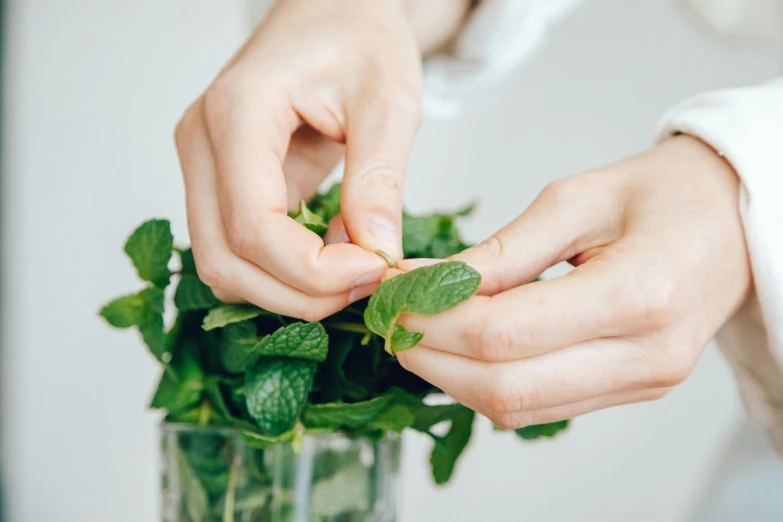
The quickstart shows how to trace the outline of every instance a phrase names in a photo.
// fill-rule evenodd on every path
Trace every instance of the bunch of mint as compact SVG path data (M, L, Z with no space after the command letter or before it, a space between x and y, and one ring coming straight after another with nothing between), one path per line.
M462 262L446 262L404 273L382 284L369 300L358 302L320 322L308 323L248 305L222 304L198 277L191 249L175 247L168 220L150 220L134 231L124 247L146 288L108 303L100 313L111 325L120 328L136 327L150 351L164 368L150 407L164 410L168 421L208 426L229 426L239 431L248 446L262 448L288 441L296 448L304 434L338 431L350 436L381 440L390 432L400 432L407 428L426 434L434 441L431 459L433 478L438 485L449 481L458 458L470 439L475 412L459 404L430 405L423 399L440 391L399 366L393 352L414 347L422 334L408 331L395 322L401 313L438 314L453 307L474 295L480 284L480 275ZM466 248L456 228L457 219L470 213L470 207L460 212L419 217L403 215L403 244L405 257L446 258ZM340 212L340 185L336 185L291 216L297 221L322 237L330 219ZM173 300L178 313L171 328L164 328L164 294L173 277L177 282ZM564 422L518 429L518 436L527 439L553 435L567 426ZM179 257L179 269L171 271L173 253ZM445 432L431 428L442 423L450 424Z

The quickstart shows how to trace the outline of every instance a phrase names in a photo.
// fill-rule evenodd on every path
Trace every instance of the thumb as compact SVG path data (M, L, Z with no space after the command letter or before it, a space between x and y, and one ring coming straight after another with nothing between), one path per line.
M622 227L618 225L618 215L607 202L605 187L584 187L575 177L557 181L547 186L531 205L518 217L483 242L449 258L465 262L482 274L482 283L479 292L484 295L493 295L532 281L547 269L560 262L569 260L585 251L616 241L622 233ZM407 260L404 267L409 268L418 263L423 265L430 264L431 260Z
M371 251L381 250L396 260L402 259L402 197L406 170L411 147L420 122L420 100L417 96L398 92L392 95L376 96L370 101L347 111L346 132L346 167L343 181L341 210L346 230L352 242Z

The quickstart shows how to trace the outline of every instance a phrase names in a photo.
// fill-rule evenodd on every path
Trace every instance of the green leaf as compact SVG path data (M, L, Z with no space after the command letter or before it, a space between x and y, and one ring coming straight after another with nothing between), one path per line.
M294 220L317 234L323 238L327 231L328 227L320 215L312 212L307 206L306 202L303 199L300 203L298 213L291 216Z
M312 387L315 370L315 363L306 360L275 357L261 358L245 375L245 391L247 408L250 416L254 418L264 436L278 436L292 429L296 420L303 410L307 402L308 395Z
M151 409L165 409L171 413L182 412L195 406L200 400L205 386L204 381L204 374L195 356L199 347L192 342L187 342L178 354L177 360L172 361L172 366L176 374L176 378L172 376L170 372L164 371L150 405Z
M310 202L310 208L322 218L324 222L328 223L333 217L339 214L341 210L340 206L341 206L340 198L341 194L341 183L338 182L332 185L326 193L319 194Z
M320 391L322 402L328 403L339 401L345 396L355 399L363 399L367 397L369 392L366 388L348 379L345 374L343 366L355 343L358 343L358 337L354 335L333 335L330 339L327 361L319 367L319 372L323 377L321 382L322 386Z
M271 356L286 356L320 362L326 360L328 347L328 337L324 328L320 323L308 323L298 322L278 329L270 335L263 337L253 349L257 354Z
M258 342L257 331L255 326L252 321L246 320L241 322L229 324L223 328L219 351L219 357L222 364L227 371L234 373L241 373L245 371L258 360L259 354L254 349Z
M393 348L394 352L399 352L407 350L416 346L420 342L423 337L423 334L409 331L400 325L395 324L392 336L391 345Z
M436 443L431 454L431 462L433 477L437 485L445 484L450 479L458 459L470 440L475 412L463 406L462 410L453 415L451 428L444 437L432 436Z
M184 312L207 309L217 306L219 302L212 292L212 290L207 286L194 274L183 274L178 284L174 299L175 304L180 311Z
M365 325L373 332L385 338L385 351L392 353L398 350L410 348L412 342L420 340L395 323L402 313L414 313L428 316L444 312L467 300L477 292L481 281L479 273L462 262L451 261L419 268L388 280L382 284L371 297L364 314Z
M137 326L145 343L148 347L150 351L159 361L163 361L163 356L167 349L166 338L164 330L163 314L164 310L164 294L163 290L157 287L149 287L138 293L144 304L144 306L138 318Z
M144 223L134 231L126 243L125 252L131 259L141 279L150 282L159 287L168 286L170 274L168 265L173 249L173 236L171 232L169 220L151 220Z
M409 407L401 404L394 404L386 410L380 413L368 426L369 429L375 429L385 431L393 431L398 433L402 432L405 428L410 427L416 422L416 417Z
M545 424L533 425L515 430L515 433L521 438L527 440L533 440L542 437L552 437L564 430L568 427L569 421L566 420Z
M207 331L217 328L220 328L230 324L252 319L266 313L263 309L249 305L222 305L210 310L203 320L203 329Z
M180 255L182 270L182 274L197 274L192 248L187 248L187 249L180 251Z
M111 326L119 328L128 328L138 324L140 317L145 305L143 298L138 294L131 294L116 299L104 306L100 311L100 315L105 318Z
M182 450L177 450L177 465L179 477L179 485L185 504L191 522L204 522L208 513L209 505L208 497L205 489L198 476L191 466L186 455Z
M343 426L354 429L364 427L374 420L389 404L392 398L389 394L366 401L355 403L336 403L313 405L308 406L304 412L303 421L307 427L334 427Z

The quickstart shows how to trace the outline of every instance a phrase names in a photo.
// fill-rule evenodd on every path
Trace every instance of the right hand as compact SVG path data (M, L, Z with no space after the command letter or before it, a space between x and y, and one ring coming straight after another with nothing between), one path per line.
M403 0L349 0L331 1L281 0L242 48L207 89L187 110L176 129L176 142L185 181L188 223L198 274L222 302L249 302L277 313L313 321L326 317L374 291L387 263L373 251L382 250L397 260L401 258L401 201L406 163L420 120L421 54ZM346 152L341 214L331 224L327 244L286 215L301 199L308 200Z

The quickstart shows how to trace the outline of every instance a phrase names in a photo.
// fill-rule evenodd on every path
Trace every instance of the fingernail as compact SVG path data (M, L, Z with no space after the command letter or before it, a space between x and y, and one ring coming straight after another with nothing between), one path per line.
M349 302L352 303L365 298L369 296L374 292L378 285L376 284L371 284L358 287L353 289L349 294Z
M420 258L418 259L408 259L401 262L401 266L409 270L422 267L435 265L446 261L442 259L438 259Z
M394 257L399 250L400 233L396 224L391 221L388 217L381 215L372 215L368 221L368 228L371 235L377 243L374 247L380 249Z
M383 275L386 269L385 268L372 271L361 276L355 281L354 286L358 287L369 284L374 283L380 282Z

